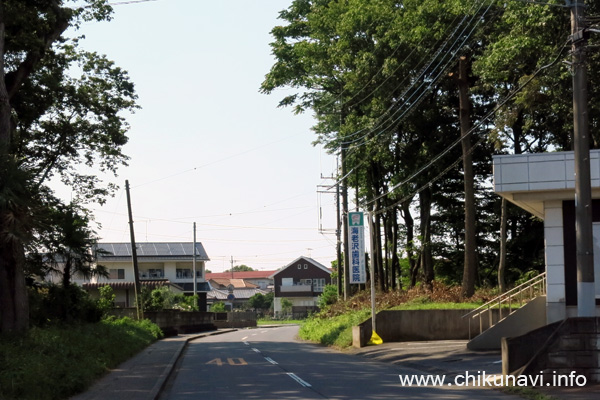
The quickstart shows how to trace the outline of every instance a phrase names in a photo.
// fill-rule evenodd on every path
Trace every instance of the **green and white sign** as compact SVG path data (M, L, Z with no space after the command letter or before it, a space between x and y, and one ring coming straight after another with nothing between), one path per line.
M350 284L362 284L366 283L365 249L364 234L364 214L361 212L351 212L348 214L349 240L349 251L350 255L349 259L350 263Z

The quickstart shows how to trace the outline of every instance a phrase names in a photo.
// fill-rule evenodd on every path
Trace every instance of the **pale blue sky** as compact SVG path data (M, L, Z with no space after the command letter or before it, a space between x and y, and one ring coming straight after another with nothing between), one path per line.
M130 140L124 151L132 158L129 167L123 167L114 181L124 187L125 178L130 180L137 241L192 241L192 222L197 222L197 237L204 245L212 261L208 263L209 270L220 271L229 268L230 256L239 263L262 269L275 269L302 255L309 255L327 266L335 259L335 237L318 233L318 204L317 185L329 183L320 176L332 176L336 162L322 150L311 145L315 137L309 127L314 123L309 115L295 116L290 109L277 109L277 103L287 92L280 91L268 96L258 93L260 84L273 63L269 45L271 27L281 23L277 18L278 12L288 7L292 0L159 0L150 2L115 6L114 20L107 23L87 23L79 31L87 36L83 47L106 55L127 71L135 83L141 109L127 118L131 125ZM125 194L123 189L103 207L94 206L97 221L103 225L99 233L103 241L129 241ZM335 197L326 195L321 198L325 220L323 228L335 228Z

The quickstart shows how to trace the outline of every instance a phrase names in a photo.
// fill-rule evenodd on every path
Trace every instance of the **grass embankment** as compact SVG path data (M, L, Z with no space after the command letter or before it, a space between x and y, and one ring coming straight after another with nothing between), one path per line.
M109 369L117 366L162 336L160 329L148 320L139 322L126 318L116 320L107 320L94 324L85 324L59 327L33 328L23 337L0 337L0 399L64 399L84 390Z
M345 301L339 301L306 320L300 328L299 335L302 339L340 348L346 348L352 345L352 327L361 323L370 317L370 291L363 291ZM407 291L398 291L386 293L377 293L376 300L376 310L414 310L437 309L459 309L470 310L475 308L495 297L495 292L488 290L479 290L473 297L466 299L461 296L459 287L449 287L435 281L432 290L428 291L421 287L411 289Z

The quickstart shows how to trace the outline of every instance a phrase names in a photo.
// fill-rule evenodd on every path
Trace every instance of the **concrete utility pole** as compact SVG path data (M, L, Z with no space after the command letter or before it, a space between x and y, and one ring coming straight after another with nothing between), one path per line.
M341 234L342 226L341 216L340 193L340 184L339 179L336 184L336 236L337 240L336 245L336 251L338 274L337 282L338 286L338 297L341 298L343 291L342 283L342 279L344 275L343 271L342 248ZM337 166L336 170L339 171L339 157L336 162Z
M346 145L342 144L341 152L342 174L341 184L342 186L342 205L343 237L344 269L343 267L344 275L344 300L347 300L350 296L350 277L349 258L348 256L349 252L348 239L349 241L348 228L348 190L345 181L347 173L346 158Z
M136 245L134 231L131 202L130 193L130 189L128 180L126 180L126 195L127 199L128 213L130 229L130 234L132 253L132 258L134 273L134 286L135 296L137 315L138 319L143 319L143 306L139 303L141 302L140 287L139 274Z
M571 10L571 28L573 91L574 137L575 179L576 229L578 317L594 317L596 308L595 303L592 210L590 168L589 135L589 128L587 105L587 94L586 47L587 42L584 21L584 0L575 0L569 3Z

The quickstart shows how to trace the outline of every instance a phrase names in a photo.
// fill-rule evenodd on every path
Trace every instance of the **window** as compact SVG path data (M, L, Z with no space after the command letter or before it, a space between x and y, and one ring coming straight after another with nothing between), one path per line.
M293 278L282 278L282 286L293 286Z
M183 278L192 278L193 276L192 270L190 269L176 269L176 277L180 279Z
M124 269L109 269L109 279L125 279Z
M306 264L304 264L304 269L308 269L308 265Z
M162 278L163 276L163 270L161 269L148 269L148 273L150 278Z
M313 280L314 290L316 292L322 292L324 288L325 284L325 278L318 278Z
M298 264L298 269L301 269L302 268L301 264Z

